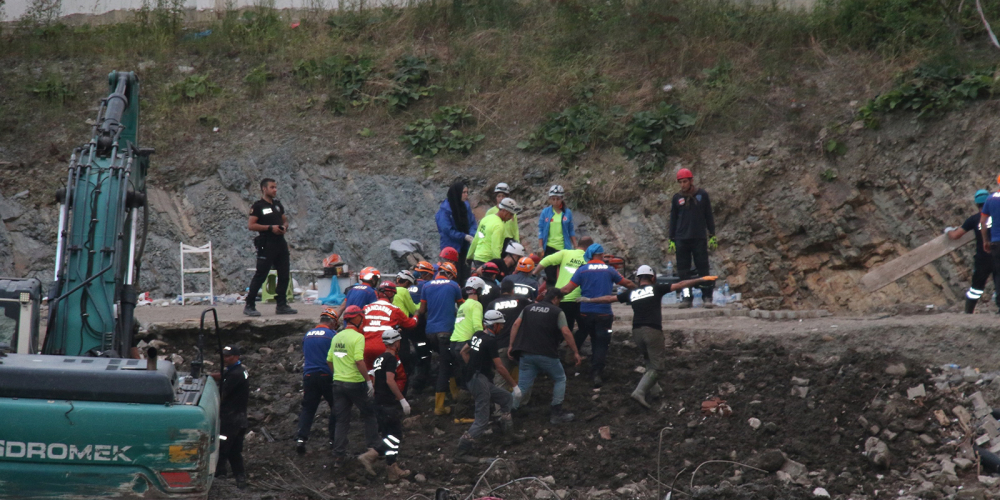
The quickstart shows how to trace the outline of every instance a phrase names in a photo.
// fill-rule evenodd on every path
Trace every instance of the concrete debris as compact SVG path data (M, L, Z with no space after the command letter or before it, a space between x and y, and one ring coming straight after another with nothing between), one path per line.
M554 486L556 483L555 479L553 476L549 475L541 478L541 481L550 486Z
M418 473L414 476L414 480L418 483L425 483L426 481L426 476Z
M926 434L919 434L918 439L925 445L930 446L935 444L936 440L930 436Z
M885 369L885 373L889 375L901 377L906 375L908 370L904 363L899 363L897 364L891 364Z
M778 472L782 472L788 475L791 481L805 486L809 484L808 474L808 470L805 465L787 458L781 468Z
M810 381L808 380L810 379L805 379L796 377L792 377L791 381L793 386L808 386Z
M599 490L594 487L590 487L592 488L585 494L586 498L590 499L597 498L601 498L610 495L613 491L608 489L603 490Z
M942 473L950 475L956 475L956 464L952 461L948 459L941 460L941 469Z
M602 439L609 440L611 439L612 435L610 426L603 426L599 428L599 434Z
M791 396L796 396L800 398L804 398L808 395L809 387L807 386L793 386L791 390Z
M721 396L727 396L736 392L737 388L732 383L726 382L721 384L718 388L718 394Z
M825 489L821 487L817 487L812 491L813 496L818 497L830 498L831 496L829 492Z
M866 457L873 464L879 467L888 468L890 463L889 447L882 441L876 437L873 436L868 438L865 443L865 449L864 453Z
M969 469L973 465L974 461L964 458L954 458L953 461L958 470L964 470L962 471Z
M258 350L259 353L266 356L267 355L271 355L269 354L273 353L273 349L272 349L268 347L260 347Z
M534 498L540 500L552 499L555 495L551 492L545 489L540 489L535 492Z
M558 489L560 490L555 490L555 492L557 496L560 500L564 500L568 495L568 490L562 489Z
M922 398L926 397L926 392L924 384L919 385L908 389L907 392L907 397L909 400L913 400L919 397Z
M1000 478L995 477L991 476L983 476L978 476L978 480L980 483L990 487L997 485L1000 480Z
M762 422L758 419L753 417L749 419L748 418L748 423L752 429L756 430L760 428L762 424Z
M172 353L169 358L172 363L177 367L180 367L184 362L184 358L180 355L176 353Z
M646 372L646 368L643 366L637 366L634 370L634 372L638 373L643 374Z
M962 379L966 382L976 382L979 378L979 373L976 369L969 367L965 367L961 372Z
M938 409L933 412L934 415L939 424L943 427L948 427L951 423L950 419L948 419L943 410Z

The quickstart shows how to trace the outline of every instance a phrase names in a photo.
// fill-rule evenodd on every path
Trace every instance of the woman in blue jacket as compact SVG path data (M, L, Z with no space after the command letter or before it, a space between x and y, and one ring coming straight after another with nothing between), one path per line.
M538 227L539 241L539 248L544 250L544 257L562 250L576 248L577 240L571 211L566 206L564 200L564 188L560 185L553 185L549 190L549 206L545 207L539 217ZM558 269L556 265L545 268L546 280L549 286L555 286Z
M459 273L458 282L463 284L468 276L468 267L466 263L467 252L477 228L477 222L468 201L468 188L463 181L458 181L450 186L446 198L441 204L436 216L437 227L440 235L440 244L441 250L447 247L451 247L459 251L458 269Z

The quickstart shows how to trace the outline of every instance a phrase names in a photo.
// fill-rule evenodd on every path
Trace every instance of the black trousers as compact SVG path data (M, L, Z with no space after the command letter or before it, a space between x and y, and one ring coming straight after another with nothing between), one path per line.
M586 339L590 337L592 350L590 371L591 375L602 375L605 366L612 336L613 315L605 314L581 313L579 319L579 330L573 335L578 350L581 349Z
M709 275L710 271L707 244L707 239L692 239L688 240L675 240L677 268L678 275L681 280L685 280ZM710 302L714 289L714 282L709 282L700 286L703 299L707 297ZM685 301L694 300L689 288L682 291L682 296ZM692 271L692 261L696 271Z
M580 303L575 301L568 301L560 302L559 306L566 316L568 329L572 332L578 321L580 314Z
M439 364L437 377L435 385L435 393L441 393L449 391L449 380L453 373L455 373L454 368L455 364L450 349L451 344L450 339L452 332L440 332L436 334L437 343L436 346L439 356Z
M226 475L226 463L230 464L235 477L240 478L245 477L245 468L242 454L245 436L247 428L234 428L223 424L220 429L220 453L216 473L217 477Z
M307 441L316 412L321 400L326 400L330 408L330 414L328 428L330 442L334 439L336 421L333 394L332 376L327 374L316 373L304 375L303 380L303 400L299 420L297 439Z
M391 405L376 405L376 413L379 433L383 438L384 449L383 452L387 465L391 465L396 462L400 451L401 439L403 435L402 423L403 413L401 405L397 402Z
M544 269L545 278L547 287L552 287L556 286L559 267L557 266L549 266ZM546 246L544 252L543 257L545 257L560 251L554 248ZM572 327L569 328L572 330Z
M249 308L254 306L257 294L265 281L272 267L277 271L276 296L277 305L287 305L287 292L289 283L290 256L287 244L283 238L279 240L268 240L262 245L257 246L256 271L249 286L249 292L246 299L246 304Z
M347 455L349 441L348 436L352 414L351 410L352 406L358 408L363 424L366 447L382 451L383 446L379 441L377 422L373 401L368 398L366 381L355 383L336 381L332 383L336 413L336 428L333 455L337 457L343 457Z

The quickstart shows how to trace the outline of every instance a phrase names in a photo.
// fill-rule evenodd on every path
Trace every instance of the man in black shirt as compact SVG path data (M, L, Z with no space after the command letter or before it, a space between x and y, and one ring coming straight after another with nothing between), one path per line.
M246 478L242 453L245 434L248 428L247 407L250 389L248 380L249 374L240 359L241 352L238 346L225 346L223 350L224 369L222 373L212 373L213 378L220 384L221 403L220 408L220 452L215 477L226 477L226 463L231 464L237 485L241 489L246 487Z
M645 373L631 397L647 408L651 408L645 398L647 392L664 370L664 355L665 341L662 329L662 317L661 302L664 295L671 292L715 281L715 276L672 283L657 283L655 272L647 265L641 265L637 271L638 287L631 290L624 290L617 295L609 295L595 298L579 297L579 302L598 303L620 302L632 305L633 311L633 338L647 362Z
M677 177L681 190L673 196L671 203L668 252L676 252L677 269L680 279L689 279L695 276L705 276L709 274L709 262L708 251L717 248L714 219L708 192L693 185L693 173L687 169L679 169ZM712 297L715 285L710 283L701 286L704 307L713 308ZM693 303L693 296L689 287L682 290L682 302L679 308L691 308ZM697 271L697 275L691 270L692 260Z
M500 286L500 296L488 304L484 310L488 311L493 310L501 313L504 318L503 327L496 336L496 341L501 362L508 371L516 381L517 366L507 356L511 328L521 311L532 302L514 294L515 282L504 280ZM513 389L498 373L494 378L494 384L509 391Z
M514 272L503 279L503 282L512 282L514 285L514 294L523 298L533 301L536 299L538 290L538 281L531 274L535 267L534 261L529 257L523 257L518 262Z
M255 307L256 296L273 266L277 272L276 295L276 314L296 314L297 311L287 305L287 295L289 284L289 275L290 259L287 243L284 236L288 229L287 218L284 207L275 197L278 191L275 179L266 178L259 182L263 197L252 205L249 216L248 229L260 233L253 241L257 255L256 271L250 283L243 314L250 316L261 316Z
M377 358L373 364L376 411L379 432L383 438L384 447L383 454L386 460L388 481L394 483L409 475L411 471L401 469L397 463L403 433L401 420L410 414L411 408L398 386L395 376L399 361L398 357L401 335L397 330L391 328L382 332L382 339L387 351Z
M512 401L511 393L494 385L492 381L495 370L509 385L514 386L515 382L502 363L498 352L496 335L503 329L505 319L502 313L492 310L484 314L483 324L485 331L477 331L468 343L464 344L460 353L464 363L462 376L465 385L472 395L475 402L475 418L471 427L461 436L454 460L469 463L477 463L478 459L469 455L477 438L487 429L493 403L500 406L500 427L505 434L512 429L511 407ZM519 398L521 394L518 388L514 387L513 397Z
M560 289L554 287L546 290L543 299L524 308L511 329L508 358L519 361L519 374L518 387L520 394L529 392L538 373L547 373L554 383L550 417L550 423L555 424L571 422L575 416L562 408L566 385L566 377L558 352L560 342L564 340L573 353L576 367L582 362L572 333L569 329L565 313L557 306L564 295ZM515 397L513 406L515 410L520 404L520 397Z
M987 190L981 189L974 194L974 201L978 209L976 214L969 217L959 228L947 227L944 232L950 239L956 240L962 237L966 232L974 231L976 240L976 249L974 260L972 283L966 294L965 313L972 314L979 300L983 294L987 280L994 271L992 258L984 249L982 239L983 232L991 231L992 218L988 217L984 231L980 229L981 213L983 205L990 194ZM1000 294L997 298L998 307L1000 307Z

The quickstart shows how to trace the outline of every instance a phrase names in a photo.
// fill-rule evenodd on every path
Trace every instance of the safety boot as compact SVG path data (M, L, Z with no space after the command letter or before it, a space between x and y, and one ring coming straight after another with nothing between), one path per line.
M296 451L298 455L304 455L306 451L305 441L301 439L298 439L296 445Z
M575 417L574 414L564 410L561 403L560 404L551 406L550 421L551 424L555 424L568 423L573 421Z
M375 449L369 448L366 452L362 454L357 457L358 461L362 464L369 475L374 476L376 474L373 466L375 462L379 457L379 453Z
M457 383L456 378L453 377L449 379L449 388L453 401L457 401L460 393L460 389Z
M475 442L473 438L468 433L464 433L460 438L456 452L453 458L453 461L461 463L478 463L478 458L470 454L474 446Z
M445 405L445 401L446 393L442 392L437 392L439 393L435 393L435 405L434 414L440 416L447 415L451 413L451 408Z
M692 293L690 289L683 289L682 294L682 300L678 307L680 309L687 309L693 307L693 302L694 298Z
M513 425L512 416L510 413L506 413L500 415L499 419L498 419L501 431L505 436L511 433L513 429Z
M646 400L646 396L647 392L655 382L657 377L657 372L654 370L647 370L642 377L635 390L631 393L631 397L647 409L652 407Z
M397 463L393 463L392 465L388 466L387 471L387 477L389 482L394 483L400 480L409 476L412 471L401 469Z
M967 314L973 314L979 299L966 298L964 312Z
M241 475L240 476L236 476L235 479L236 485L238 489L245 489L247 486L247 480L245 476Z
M275 314L280 315L290 315L297 314L297 310L292 308L286 304L280 304L276 306Z
M245 305L243 312L244 315L252 317L257 317L261 316L261 313L255 309L255 305L249 303Z
M712 297L703 295L703 307L706 309L712 309L716 306L713 302Z

